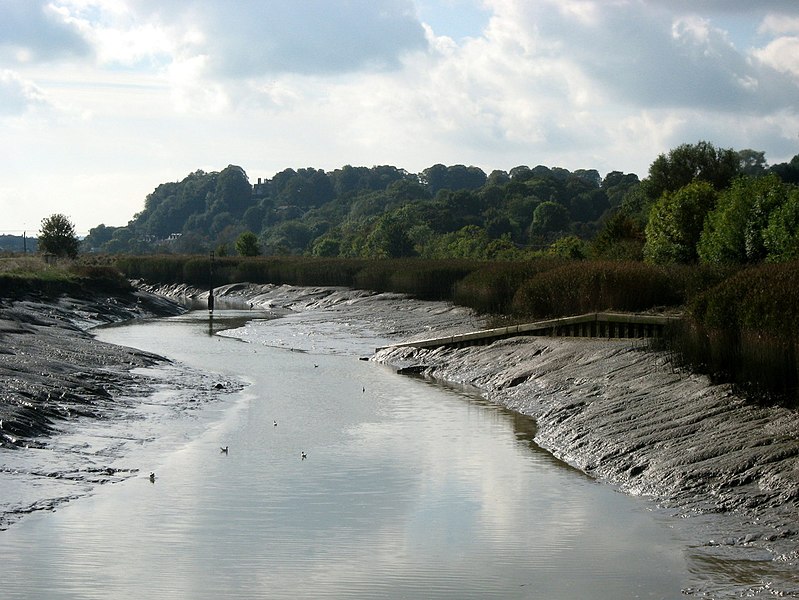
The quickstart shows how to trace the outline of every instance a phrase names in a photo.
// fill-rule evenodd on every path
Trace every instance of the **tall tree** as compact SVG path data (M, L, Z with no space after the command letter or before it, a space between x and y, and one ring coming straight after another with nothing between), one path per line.
M644 257L647 262L659 264L678 263L692 263L697 261L697 243L703 228L705 218L716 202L717 193L709 182L696 181L683 187L674 193L665 192L652 207L645 231L646 239L644 250Z
M763 177L742 177L735 180L731 186L720 194L717 206L708 215L698 246L698 254L703 262L716 263L736 263L759 262L765 258L767 253L763 238L763 231L768 225L771 213L785 202L789 187L774 174Z
M246 231L238 237L235 244L237 253L242 256L252 257L253 256L258 256L260 252L257 235L250 231Z
M40 251L53 254L60 257L65 257L74 258L78 255L79 241L75 231L75 227L68 217L59 213L57 213L45 218L41 221L41 227L38 239L38 246Z
M709 142L701 141L695 144L683 144L672 150L666 155L661 154L650 166L648 178L643 182L644 189L650 200L656 200L665 192L675 192L695 180L705 181L717 190L725 189L740 172L741 161L738 153L731 149L717 149Z
M766 260L772 262L795 260L799 259L799 188L793 187L789 192L785 202L770 215L768 227L763 231L764 243L768 252Z
M540 204L534 209L531 229L534 234L545 234L567 230L569 223L569 215L567 210L561 205L555 202L546 201Z

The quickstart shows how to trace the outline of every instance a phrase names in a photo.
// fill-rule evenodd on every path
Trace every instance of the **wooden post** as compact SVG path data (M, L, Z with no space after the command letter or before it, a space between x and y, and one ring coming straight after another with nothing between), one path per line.
M212 316L214 309L214 298L213 275L213 268L214 252L210 250L209 259L209 286L208 307L209 315Z

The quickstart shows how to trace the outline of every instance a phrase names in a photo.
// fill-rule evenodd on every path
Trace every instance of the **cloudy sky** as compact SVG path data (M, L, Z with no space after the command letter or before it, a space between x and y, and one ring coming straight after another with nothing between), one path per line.
M0 0L0 232L36 234L42 218L58 211L69 216L81 234L100 224L122 226L143 208L146 195L162 182L180 180L194 170L219 171L231 163L243 167L253 182L287 168L393 165L416 173L436 163L475 165L487 171L539 165L634 172L644 177L653 159L679 144L707 140L723 148L763 150L770 165L799 154L799 0Z

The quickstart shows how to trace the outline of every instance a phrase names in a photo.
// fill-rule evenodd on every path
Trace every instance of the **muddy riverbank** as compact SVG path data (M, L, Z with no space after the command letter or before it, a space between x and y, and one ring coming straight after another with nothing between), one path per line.
M128 294L89 291L69 296L51 297L32 294L19 298L0 300L0 441L0 447L44 446L44 438L62 421L85 417L102 418L105 411L112 410L117 397L126 393L147 393L147 387L140 378L130 373L131 369L153 365L164 360L154 355L98 342L87 330L94 326L137 318L178 314L185 309L180 305L145 291L140 291Z
M412 367L419 375L478 389L487 399L534 418L537 424L536 441L558 457L629 494L646 496L671 513L697 521L703 534L695 541L704 557L747 571L762 572L762 585L748 588L750 595L799 596L799 413L780 407L757 407L737 396L728 385L711 385L707 378L675 369L666 352L650 352L639 341L520 337L481 347L418 350L406 347L380 350L370 359L401 367ZM301 312L305 319L361 321L396 341L453 334L478 329L484 324L468 311L443 303L411 301L395 295L336 290L235 286L218 292L224 297L245 299L259 306Z
M514 338L477 348L416 350L408 347L384 349L367 358L400 367L412 366L423 376L476 388L488 399L534 418L537 424L536 442L560 458L627 493L646 496L674 514L700 522L703 533L696 542L707 559L730 565L730 578L736 578L736 570L761 573L762 585L747 588L749 595L799 596L799 415L796 411L752 406L736 396L728 386L711 386L706 378L674 370L667 354L647 351L635 342L541 338ZM142 290L149 300L128 304L119 312L119 299L62 299L55 303L29 300L0 306L0 334L4 350L0 358L0 381L5 393L0 408L4 445L36 444L54 423L73 414L98 414L124 388L143 384L127 370L159 361L157 356L98 343L84 329L94 324L161 310L141 306L164 295L175 300L171 311L188 304L203 305L208 296L185 286ZM401 296L340 289L238 285L216 289L218 306L265 309L309 322L355 322L389 340L400 341L466 332L484 325L470 311L444 303L413 301Z

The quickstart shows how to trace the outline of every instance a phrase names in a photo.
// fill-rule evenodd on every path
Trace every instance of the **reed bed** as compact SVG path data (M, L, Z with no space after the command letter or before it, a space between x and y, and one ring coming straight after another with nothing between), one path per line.
M731 382L759 402L799 405L797 394L799 322L799 263L775 264L746 269L699 266L657 266L631 261L580 261L552 258L513 262L465 260L387 259L374 260L360 259L293 257L226 257L214 259L212 272L209 257L167 256L118 257L115 264L128 278L163 284L184 283L202 286L241 282L321 286L337 286L407 294L420 299L449 300L488 315L520 321L604 311L685 313L682 324L674 327L666 343L677 364L710 375L714 381Z
M777 403L797 408L799 403L799 262L763 265L739 271L691 301L684 324L675 330L670 345L678 364L709 375L713 381L732 383L754 401L767 404Z

